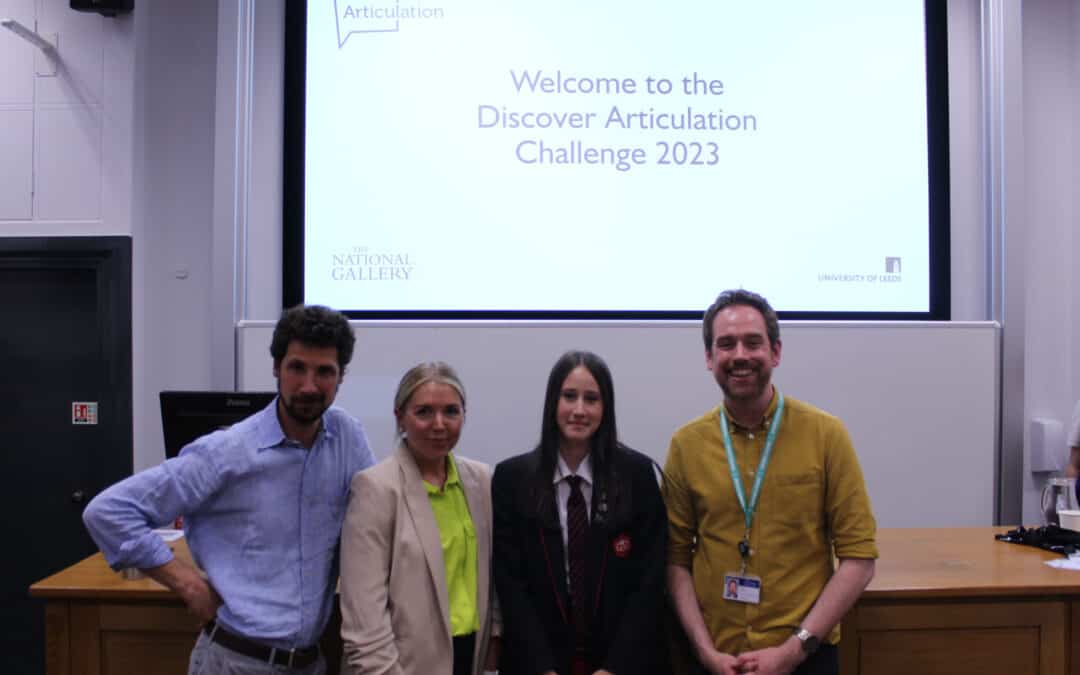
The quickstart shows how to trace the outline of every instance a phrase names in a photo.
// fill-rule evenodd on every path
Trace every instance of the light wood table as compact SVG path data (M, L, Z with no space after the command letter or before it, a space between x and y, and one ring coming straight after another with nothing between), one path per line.
M880 555L874 581L844 622L840 650L842 675L943 674L1008 675L1080 675L1080 572L1052 569L1043 563L1058 556L1032 548L994 541L993 534L1006 529L985 527L956 529L886 529L878 532ZM108 568L99 553L30 587L32 595L45 599L47 675L129 675L186 673L188 657L199 627L173 593L150 579L126 580ZM337 611L322 641L332 674L340 657L339 615ZM178 557L191 559L183 540L172 545Z
M46 675L182 675L187 672L189 657L199 630L198 621L188 613L179 598L168 589L149 578L129 580L109 568L102 555L98 553L29 587L31 596L45 599ZM337 673L340 660L340 614L335 604L335 610L321 643L330 673ZM169 544L177 558L192 562L185 540L181 540Z
M874 580L844 621L840 646L841 670L844 675L940 674L1023 675L1080 675L1080 571L1058 570L1043 563L1061 556L1030 547L996 541L992 535L1009 529L988 527L951 529L887 529L877 532L880 555Z

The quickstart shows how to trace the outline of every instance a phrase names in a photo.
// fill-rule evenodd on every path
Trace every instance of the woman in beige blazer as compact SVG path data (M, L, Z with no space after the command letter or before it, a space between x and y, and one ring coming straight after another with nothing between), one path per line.
M393 403L400 441L392 456L353 477L349 505L342 533L341 598L344 673L411 675L476 675L495 668L496 650L491 639L493 592L490 570L491 528L490 470L486 465L451 454L459 437L465 414L465 392L457 375L445 362L423 363L409 370L402 379Z

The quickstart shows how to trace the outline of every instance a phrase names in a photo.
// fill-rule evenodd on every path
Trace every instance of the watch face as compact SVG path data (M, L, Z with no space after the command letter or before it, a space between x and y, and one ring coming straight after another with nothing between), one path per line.
M803 651L808 654L813 654L818 648L821 640L804 629L797 634L797 636L801 642L801 644Z

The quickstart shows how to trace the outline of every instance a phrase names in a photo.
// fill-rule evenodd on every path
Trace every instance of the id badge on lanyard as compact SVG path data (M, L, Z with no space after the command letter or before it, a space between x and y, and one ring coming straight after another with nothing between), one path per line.
M761 581L760 577L743 573L730 572L724 576L724 599L731 601L752 604L760 603L761 587Z
M723 595L726 600L752 604L759 604L763 585L760 577L748 573L748 566L753 552L750 546L750 535L764 477L772 454L782 417L784 406L784 398L782 393L778 392L778 402L770 426L762 456L756 474L749 502L747 501L735 456L725 411L721 405L719 417L724 444L733 485L739 502L744 514L745 530L743 538L738 542L738 550L742 563L740 571L726 573L723 578L724 586Z

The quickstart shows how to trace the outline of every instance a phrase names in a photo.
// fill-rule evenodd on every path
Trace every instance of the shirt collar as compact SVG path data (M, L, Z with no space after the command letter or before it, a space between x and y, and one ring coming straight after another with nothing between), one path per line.
M438 494L446 492L452 486L460 484L460 479L452 453L447 455L447 476L442 489L440 489L425 480L422 480L425 489L429 495L434 494Z
M580 463L576 472L572 472L569 468L561 454L558 456L558 460L553 478L553 483L557 484L569 476L576 475L583 479L587 485L592 485L592 479L591 452Z
M289 443L278 418L277 412L278 396L265 408L254 415L254 437L256 441L256 448L261 451L267 449L283 446ZM323 413L321 420L320 428L316 436L316 444L322 436L329 440L335 438L336 430L331 414Z
M779 391L777 387L773 385L772 397L764 413L761 421L756 425L752 427L744 427L736 422L724 403L721 404L723 407L729 423L735 428L744 431L757 431L763 429L768 429L770 425L778 405L779 395Z

